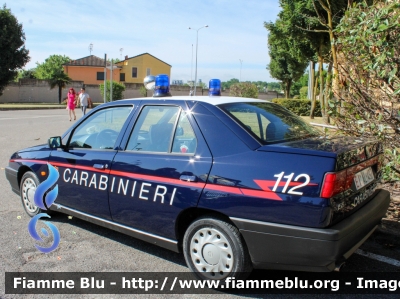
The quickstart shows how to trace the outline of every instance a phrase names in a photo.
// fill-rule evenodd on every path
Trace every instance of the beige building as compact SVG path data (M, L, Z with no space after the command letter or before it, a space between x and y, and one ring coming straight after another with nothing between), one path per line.
M128 58L126 55L125 58L126 59L115 64L120 67L119 71L120 75L119 81L127 83L143 83L143 80L146 76L151 75L167 74L170 79L171 71L171 65L170 65L148 53L144 53L133 57Z

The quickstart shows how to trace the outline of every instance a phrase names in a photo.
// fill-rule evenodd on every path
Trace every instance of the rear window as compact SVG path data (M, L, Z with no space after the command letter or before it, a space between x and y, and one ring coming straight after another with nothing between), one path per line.
M284 142L302 139L321 135L318 131L306 123L299 117L288 110L276 104L267 102L263 103L258 102L254 103L248 102L250 103L232 103L220 105L218 106L224 111L246 130L263 144L268 144Z

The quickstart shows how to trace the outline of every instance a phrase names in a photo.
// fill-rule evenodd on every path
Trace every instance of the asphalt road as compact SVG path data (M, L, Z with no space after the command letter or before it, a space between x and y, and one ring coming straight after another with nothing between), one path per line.
M130 298L130 295L25 295L5 295L5 272L31 271L78 272L188 272L183 255L172 252L108 229L97 226L75 218L70 219L68 215L56 213L51 219L60 231L61 242L57 250L48 254L40 253L34 246L34 241L28 233L27 226L30 219L25 212L17 195L12 192L4 173L4 169L7 165L11 154L17 150L31 146L46 143L48 137L61 135L71 125L66 110L21 110L17 111L0 111L0 195L1 199L0 210L0 298L7 298ZM400 260L399 247L399 241L390 236L379 233L375 233L361 249L394 259ZM400 271L398 267L359 255L355 253L348 261L342 272L349 272L366 271L373 272L387 272ZM269 271L255 271L250 277L255 279ZM216 295L176 295L176 297L212 297ZM232 298L231 294L219 293L218 298ZM152 295L156 297L172 297L168 295ZM246 295L246 297L262 297L259 295ZM77 117L81 117L81 112L77 111ZM318 295L318 297L328 297L328 295ZM313 295L307 297L317 297Z

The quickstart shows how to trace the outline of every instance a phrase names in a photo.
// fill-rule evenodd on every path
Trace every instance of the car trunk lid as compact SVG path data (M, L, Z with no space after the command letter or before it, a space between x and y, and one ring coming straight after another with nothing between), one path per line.
M376 190L376 186L380 176L380 170L382 162L382 146L380 142L374 139L357 137L342 136L333 138L321 138L317 137L306 139L262 146L257 151L278 152L319 156L334 157L336 161L335 168L326 172L321 184L320 197L324 198L328 200L332 211L330 224L336 223L342 219L353 213L369 201Z

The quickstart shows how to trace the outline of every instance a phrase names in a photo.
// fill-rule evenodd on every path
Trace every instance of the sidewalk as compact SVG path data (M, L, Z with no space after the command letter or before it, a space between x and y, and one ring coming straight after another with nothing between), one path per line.
M52 109L66 109L66 105L64 104L43 103L0 103L0 111L13 110L33 110ZM93 108L97 106L103 104L101 103L93 103Z

